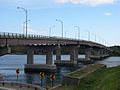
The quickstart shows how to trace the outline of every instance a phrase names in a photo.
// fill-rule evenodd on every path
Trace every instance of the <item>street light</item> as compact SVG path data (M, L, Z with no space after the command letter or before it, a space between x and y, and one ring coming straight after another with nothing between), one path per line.
M66 37L67 31L65 31L64 34L65 34L64 37Z
M101 43L101 37L99 37L99 43Z
M55 20L58 21L61 23L61 31L62 29L61 34L62 38L63 36L63 21L58 19Z
M55 27L54 25L50 27L49 28L49 38L51 36L52 28Z
M24 35L25 28L26 24L25 26L26 22L27 21L23 22L23 33ZM27 22L30 21L29 19Z
M92 33L94 36L95 43L96 41L96 34L95 33Z
M80 27L79 26L75 26L73 27L78 28L78 39L80 39Z
M84 30L88 32L88 41L90 41L90 31L86 30Z
M28 22L27 17L28 17L27 14L27 9L26 9L22 7L17 7L17 9L21 9L25 11L26 15L25 17L26 19L26 38L27 36L27 20Z

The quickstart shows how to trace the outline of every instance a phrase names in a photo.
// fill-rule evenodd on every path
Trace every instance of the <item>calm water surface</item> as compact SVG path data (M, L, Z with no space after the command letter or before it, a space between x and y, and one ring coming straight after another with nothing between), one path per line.
M26 59L26 55L6 55L1 57L0 58L0 73L4 75L6 77L4 77L6 81L17 81L16 72L16 68L19 68L20 70L19 79L18 77L18 82L31 83L35 84L40 85L40 78L39 74L28 74L24 73L24 63L25 65L27 61ZM56 77L57 75L56 79L57 78L55 81L55 83L60 83L62 79L62 75L65 74L66 74L76 69L77 68L79 67L69 68L71 67L59 67L61 68L57 68ZM110 57L106 59L101 61L96 62L96 63L100 63L105 64L109 67L111 67L115 66L120 65L120 57ZM34 55L34 63L46 64L44 63L46 63L46 56L44 55ZM49 84L50 84L49 75L46 75L43 81L44 81L44 85ZM68 55L62 55L62 60L69 60L70 58L70 56ZM84 55L80 56L78 57L80 58L84 58ZM54 61L55 60L55 56L53 56Z

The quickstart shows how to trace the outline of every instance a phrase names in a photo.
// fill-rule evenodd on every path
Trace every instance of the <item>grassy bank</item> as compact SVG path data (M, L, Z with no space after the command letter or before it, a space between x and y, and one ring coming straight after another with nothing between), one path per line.
M79 86L62 86L56 89L57 90L120 90L120 66L112 68L104 68L100 69L93 73L88 76L85 77L82 81Z

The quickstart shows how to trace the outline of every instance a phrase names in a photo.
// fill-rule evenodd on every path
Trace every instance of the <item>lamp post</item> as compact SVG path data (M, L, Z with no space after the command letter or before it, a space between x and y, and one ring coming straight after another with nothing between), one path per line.
M23 33L24 35L25 28L26 24L25 26L26 22L27 21L23 22ZM30 21L29 19L27 22Z
M99 43L101 43L101 37L99 37Z
M65 33L64 37L66 37L67 31L63 32Z
M17 7L17 9L21 9L24 10L26 15L25 14L26 22L25 20L26 24L26 38L27 36L27 23L28 19L27 21L28 14L27 9L26 9L22 7Z
M75 26L73 27L78 28L78 39L80 39L80 27L79 26Z
M88 32L88 41L90 41L90 31L86 30L84 30Z
M50 27L49 28L49 38L51 36L52 28L55 27L54 25Z
M96 34L92 33L94 35L94 39L96 43Z
M61 35L63 39L63 21L59 19L56 19L57 22L58 20L61 24Z

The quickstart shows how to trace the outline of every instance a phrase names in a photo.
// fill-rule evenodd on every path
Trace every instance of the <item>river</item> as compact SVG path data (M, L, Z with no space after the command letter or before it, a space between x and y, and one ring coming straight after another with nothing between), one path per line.
M31 83L35 84L40 85L40 77L39 73L37 74L38 73L30 74L24 73L24 63L25 65L27 61L26 59L26 55L7 55L0 57L0 73L4 75L4 79L7 81L11 81L18 82ZM62 75L65 74L66 74L76 69L77 68L78 68L78 67L70 68L71 67L59 67L58 69L57 67L56 75L56 79L54 83L60 83L62 80ZM97 61L96 63L106 64L108 68L109 67L113 67L119 65L120 65L120 57L111 57L107 58L101 61ZM46 56L44 55L34 55L34 63L38 63L39 65L39 63L44 64L46 63ZM50 74L46 75L45 74L45 78L43 78L43 85L50 84L49 75ZM62 55L62 60L69 60L70 56L68 55ZM18 79L18 81L17 81L16 72L16 68L19 68L20 69L20 73ZM80 55L79 58L84 58L84 55ZM53 56L53 61L55 60L55 56ZM79 66L79 69L80 67L85 66L83 65L81 66Z

